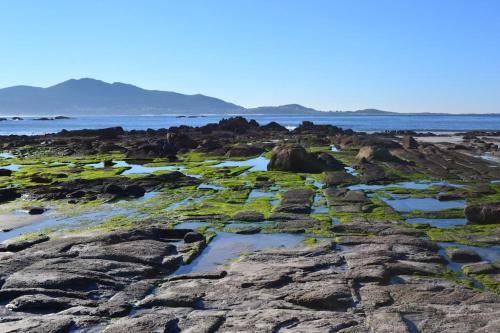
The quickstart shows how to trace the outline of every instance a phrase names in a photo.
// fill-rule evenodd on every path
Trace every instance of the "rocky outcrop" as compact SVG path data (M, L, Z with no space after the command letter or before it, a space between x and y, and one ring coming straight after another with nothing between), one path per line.
M281 145L275 147L272 151L271 159L268 165L268 170L299 172L304 172L317 173L329 170L336 170L343 169L342 164L330 155L325 153L317 155L317 154L308 153L301 145Z
M465 214L469 222L473 224L500 224L500 201L495 203L489 203L470 205L465 208Z

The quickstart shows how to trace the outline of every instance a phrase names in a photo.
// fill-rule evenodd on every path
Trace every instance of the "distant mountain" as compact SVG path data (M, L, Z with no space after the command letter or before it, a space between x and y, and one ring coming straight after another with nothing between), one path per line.
M0 89L0 115L12 115L21 114L25 115L60 114L76 115L131 114L181 114L238 113L246 111L243 107L215 98L202 95L187 95L171 92L152 90L146 90L132 85L121 83L108 83L97 80L85 78L77 80L72 79L47 88L43 88L27 86L16 86L8 88Z
M370 115L391 114L395 113L371 109L343 112L325 112L295 104L291 104L279 106L267 106L248 109L219 99L203 95L189 95L173 92L143 89L133 85L121 83L108 83L98 80L87 78L81 79L72 79L47 88L27 86L17 86L0 89L0 115L69 115L73 116L84 115L122 115L165 114L195 115L210 114L221 114L225 115L234 114L313 115L333 115L337 114Z

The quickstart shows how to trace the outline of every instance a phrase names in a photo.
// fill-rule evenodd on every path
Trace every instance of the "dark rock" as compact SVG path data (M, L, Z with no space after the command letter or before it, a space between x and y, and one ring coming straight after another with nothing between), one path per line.
M17 189L11 188L3 188L5 189L0 189L0 203L1 203L14 200L20 197L22 195L15 190Z
M308 153L301 145L282 145L281 146L277 146L273 149L270 161L268 165L268 170L286 171L295 172L306 172L317 173L329 170L339 169L342 164L336 160L332 156L328 157L324 155L317 156L317 155Z
M205 241L205 237L201 234L197 232L188 232L184 237L184 242L187 243L192 243L200 241Z
M194 140L188 135L184 133L168 133L166 138L167 144L171 145L171 146L175 147L176 150L187 149L185 150L194 149L198 147L198 143Z
M259 222L264 220L264 216L262 213L255 211L242 211L235 214L234 217L235 220L251 222Z
M10 176L12 175L12 171L8 169L1 169L0 167L0 176Z
M243 228L239 228L234 232L237 234L247 234L245 235L252 234L256 234L261 232L261 228L257 227L245 227Z
M30 180L35 183L45 184L49 184L53 181L51 179L35 175L30 177Z
M145 192L146 192L144 188L138 185L129 185L124 188L124 193L129 196L136 197L140 197L144 196Z
M475 252L471 250L467 250L458 248L447 248L446 251L447 254L451 260L459 262L476 262L481 261L481 257Z
M103 163L104 167L111 167L116 164L111 160L105 160Z
M239 145L237 146L232 147L227 151L226 156L229 157L248 157L262 154L265 150L261 148L253 146L247 146Z
M465 208L465 213L466 217L470 223L475 224L500 224L500 202L495 203L489 203L470 205Z
M261 130L269 131L282 132L288 132L288 129L285 127L273 121L265 125L261 126Z
M34 245L45 242L49 240L49 236L41 236L36 238L28 240L24 240L12 243L10 243L4 246L3 250L5 251L12 252L18 252L31 247Z
M47 209L42 207L31 207L28 209L28 213L31 215L39 215L44 213Z

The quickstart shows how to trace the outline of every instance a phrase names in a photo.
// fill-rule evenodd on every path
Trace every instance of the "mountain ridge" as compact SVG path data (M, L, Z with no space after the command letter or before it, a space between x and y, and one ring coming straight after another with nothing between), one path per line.
M189 95L170 91L152 90L144 89L134 85L120 82L107 83L107 82L90 78L83 78L79 79L70 79L45 88L23 85L8 87L0 89L0 115L52 115L61 114L74 116L83 115L128 115L159 114L188 115L219 114L223 115L242 114L303 115L388 115L400 113L371 109L352 111L322 111L296 104L288 104L276 106L264 106L252 108L248 108L213 97L200 94Z

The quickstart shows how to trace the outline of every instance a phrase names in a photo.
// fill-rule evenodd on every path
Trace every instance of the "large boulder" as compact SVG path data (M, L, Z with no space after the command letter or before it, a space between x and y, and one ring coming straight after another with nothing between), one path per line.
M487 203L471 205L465 208L465 214L468 220L472 224L500 224L500 202L496 202L494 203Z
M275 147L272 151L271 159L268 165L268 170L300 172L318 173L329 170L340 170L342 164L332 157L327 157L322 154L318 155L309 153L300 145L281 145Z
M359 151L356 157L358 160L375 161L391 161L395 158L390 152L387 148L378 146L363 146Z

